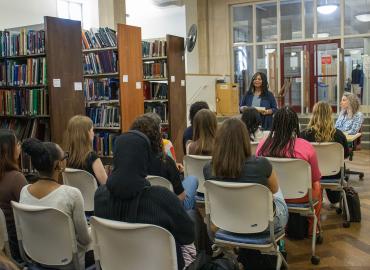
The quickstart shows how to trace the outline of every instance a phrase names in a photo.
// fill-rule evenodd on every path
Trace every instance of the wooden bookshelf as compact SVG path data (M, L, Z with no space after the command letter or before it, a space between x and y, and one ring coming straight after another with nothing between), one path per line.
M186 101L185 78L184 42L183 38L171 35L167 35L166 38L158 39L161 40L166 41L166 56L142 57L143 64L148 62L165 61L166 63L166 77L156 77L143 79L143 82L163 83L168 85L167 99L148 99L144 100L144 107L148 104L158 102L167 103L168 115L167 121L163 121L160 125L168 126L169 139L171 140L175 148L177 161L182 162L184 154L183 152L182 141L183 133L186 127ZM152 42L153 40L148 41Z

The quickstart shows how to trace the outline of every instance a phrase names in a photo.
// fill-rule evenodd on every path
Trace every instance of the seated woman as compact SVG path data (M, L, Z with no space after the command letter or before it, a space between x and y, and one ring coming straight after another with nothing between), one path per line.
M58 183L58 178L61 172L66 166L66 160L68 156L57 144L50 142L41 142L36 139L31 138L25 140L22 145L23 151L29 155L33 166L40 173L35 183L24 187L21 192L20 199L20 203L38 206L50 207L58 209L68 215L72 220L74 225L78 247L78 255L81 267L85 270L85 253L91 241L85 216L83 205L83 198L80 191L76 188Z
M243 111L241 119L246 126L249 133L250 139L250 141L257 142L258 142L262 139L264 135L260 128L261 126L261 119L260 115L256 109L252 107L248 108L247 108Z
M5 216L10 248L11 254L14 259L18 261L22 261L19 252L13 213L11 205L11 201L19 201L20 194L21 190L27 183L26 179L18 167L18 162L21 150L20 143L12 130L6 129L0 129L0 207Z
M183 269L184 265L184 260L181 250L181 246L190 244L194 242L194 225L176 196L165 188L157 186L151 186L145 177L147 176L152 153L152 145L147 136L136 130L132 130L117 137L116 142L113 159L113 170L107 181L107 184L99 187L95 194L95 215L103 218L120 221L138 223L154 224L162 227L168 230L175 238L177 249L178 265L178 269Z
M298 138L299 134L299 128L298 115L288 106L280 109L275 114L270 134L267 138L259 142L256 152L257 156L288 158L295 158L307 161L311 165L312 194L313 198L319 200L315 207L315 212L319 223L320 221L320 213L322 202L322 194L320 182L321 175L318 164L316 152L312 145L304 139ZM291 200L286 200L293 203L300 203L307 202L308 198L308 194L304 198ZM312 234L312 218L309 218L309 234Z
M204 176L206 180L217 180L221 181L262 184L270 189L274 196L275 210L274 224L276 230L281 230L285 228L288 220L288 209L279 186L277 176L270 163L265 157L257 157L251 154L251 147L248 132L245 126L241 120L234 118L225 120L217 132L215 141L215 145L211 162L205 165L204 170Z
M207 109L203 109L198 111L195 116L193 122L193 139L188 141L186 146L187 154L192 155L200 155L211 156L214 144L214 139L216 134L217 128L217 121L215 113Z
M160 131L159 121L153 121L153 114L145 114L135 119L131 127L131 130L136 130L141 132L149 138L151 145L152 154L148 169L148 174L164 177L171 182L175 193L182 202L186 210L194 209L195 205L195 197L198 184L197 178L193 176L188 176L181 182L180 173L173 159L164 153Z
M364 118L363 114L359 110L360 104L358 99L354 93L344 92L343 96L340 103L341 111L337 120L335 124L335 127L343 132L348 134L353 135L359 132L361 128Z
M332 116L332 110L330 105L326 102L320 101L314 105L312 115L308 125L307 129L300 133L300 137L310 142L336 142L342 145L344 149L344 158L347 158L349 155L349 150L347 141L345 136L342 131L334 127ZM340 198L340 192L327 189L326 188L326 192L331 203L335 203L339 200L334 198ZM322 177L328 179L338 179L342 176L340 172L338 174L330 176Z
M67 167L84 170L88 172L94 176L99 184L105 184L107 179L107 175L101 160L98 155L94 152L92 147L94 138L93 124L92 120L88 117L81 115L76 115L69 120L67 127L65 139L65 148L68 153L69 151L69 158L67 162Z

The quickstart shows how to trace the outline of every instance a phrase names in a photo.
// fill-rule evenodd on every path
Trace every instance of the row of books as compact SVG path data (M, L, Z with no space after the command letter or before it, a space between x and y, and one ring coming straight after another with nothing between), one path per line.
M103 28L102 27L98 29L84 30L82 30L82 41L83 49L103 48L106 47L117 47L117 40L116 31L107 27Z
M157 99L167 99L168 97L168 85L164 83L152 82L145 82L144 81L143 86L144 99L148 100Z
M158 57L163 57L167 55L166 48L166 41L164 40L156 40L152 41L142 41L142 56L143 58Z
M46 90L36 89L26 89L24 90L0 90L0 115L12 116L35 115L48 115L48 96Z
M84 61L84 74L94 74L109 73L113 73L117 72L117 53L113 51L99 51L97 52L85 54L83 59Z
M84 91L85 97L87 101L108 100L112 100L120 98L119 97L119 80L115 78L86 78L84 81Z
M86 110L86 115L90 117L93 121L94 127L99 128L113 128L111 127L119 128L120 126L120 117L119 108L115 106L107 105L103 105L100 107L87 107Z
M46 68L46 58L43 57L39 58L29 58L22 62L12 60L8 60L4 62L0 62L0 86L6 86L4 85L13 86L25 86L46 85L47 81Z
M119 134L115 133L103 132L98 132L100 133L95 133L93 144L94 151L99 155L104 156L112 156L113 154L113 150L115 145L115 141L117 137Z
M144 106L144 112L147 113L156 113L160 116L162 123L167 123L168 121L168 104L166 103L158 102L154 102L152 103L145 103Z
M157 61L155 62L144 62L143 65L143 73L145 79L158 78L167 78L167 65L166 61Z
M50 131L49 120L40 118L32 119L14 119L2 118L0 121L0 128L9 129L13 129L18 139L22 141L27 138L36 138L43 141L50 141Z
M22 29L20 32L8 31L0 31L0 56L4 57L9 56L15 56L37 54L45 52L45 31L42 30L38 31Z

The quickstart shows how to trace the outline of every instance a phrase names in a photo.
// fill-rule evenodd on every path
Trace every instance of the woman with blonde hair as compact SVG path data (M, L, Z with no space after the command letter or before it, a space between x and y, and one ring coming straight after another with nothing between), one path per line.
M81 169L86 171L93 175L97 180L99 184L105 184L107 179L107 175L101 160L97 154L93 150L92 146L94 137L93 124L92 120L85 116L80 115L76 115L69 120L67 127L65 139L65 149L69 154L69 158L67 164L68 167L72 168Z
M341 111L339 116L336 122L335 127L343 132L348 134L353 135L359 132L361 128L364 118L363 114L359 111L360 105L358 98L352 93L344 92L340 103Z
M216 134L217 128L217 121L216 117L214 113L208 109L202 109L197 112L194 118L193 123L193 127L194 131L193 136L193 140L187 141L187 154L194 155L204 155L211 156L212 154L214 143L214 139Z

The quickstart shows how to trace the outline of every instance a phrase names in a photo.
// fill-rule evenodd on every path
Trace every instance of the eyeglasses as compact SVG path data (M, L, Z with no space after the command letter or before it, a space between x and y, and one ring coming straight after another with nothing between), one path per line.
M63 157L60 161L68 160L69 158L69 152L65 152Z

